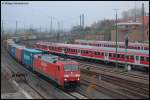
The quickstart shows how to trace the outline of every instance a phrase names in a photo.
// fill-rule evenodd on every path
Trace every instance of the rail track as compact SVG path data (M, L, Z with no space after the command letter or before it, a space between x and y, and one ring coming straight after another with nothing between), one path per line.
M64 98L65 100L67 95L68 97L66 98L75 99L86 99L88 98L84 96L77 92L63 92L62 90L58 89L55 88L57 91L52 92L54 93L54 94L49 94L47 91L49 90L47 89L51 90L50 88L53 87L54 88L52 85L51 86L52 87L49 87L47 87L51 85L49 84L51 83L49 83L46 81L42 79L38 76L27 70L26 68L22 67L17 67L20 66L19 63L18 63L12 58L10 56L7 52L6 54L6 50L4 51L3 49L3 52L1 53L3 53L5 57L4 57L3 61L5 60L6 63L7 61L6 65L10 71L11 76L14 75L19 72L23 72L25 74L31 75L27 77L29 78L25 78L24 84L28 85L29 89L30 88L36 92L41 98L42 99L52 98L50 97L49 97L50 95L53 96L53 98L60 99ZM40 87L43 89L44 88L45 92L44 90L45 94L39 90L40 89L36 87L37 85L35 86L33 85L36 85L32 83L34 82L35 83L34 81L31 83L31 78L33 78L33 77L38 79L38 82L41 81L40 83L43 83L41 84L40 85L44 85ZM56 94L53 92L59 92L57 93ZM49 95L49 96L44 95L46 94ZM7 60L6 58L7 56ZM39 87L39 86L38 84L38 87Z
M137 98L137 99L142 98L146 99L149 98L149 75L147 75L131 71L132 72L126 72L123 70L118 70L120 69L115 70L106 65L100 64L93 64L81 61L80 60L80 64L81 72L87 76L82 77L81 84L88 86L90 83L89 79L91 76L89 75L96 75L96 90L103 93L107 94L112 97L115 98L134 98L132 99ZM78 97L81 98L86 98L86 96L78 96L82 93L77 92L72 94L68 93L68 94L77 99ZM100 79L99 81L99 77L100 75ZM89 78L84 78L87 77ZM72 96L75 95L77 96ZM110 68L107 68L108 67Z
M122 87L120 90L122 90L122 92L131 93L129 94L135 96L133 97L145 98L149 98L149 85L147 85L133 81L129 81L129 80L116 77L108 75L103 74L105 73L101 74L101 77L101 79L99 80L99 77L98 77L100 74L99 73L95 73L92 71L90 72L89 70L85 70L81 69L81 72L85 74L85 72L87 76L91 77L93 75L97 76L95 78L96 80L101 81L105 81L105 82L113 84L117 86Z
M131 86L128 86L128 84L124 84L122 85L122 82L119 81L120 82L116 81L112 78L112 79L109 79L109 81L105 81L105 80L98 80L98 79L93 80L95 81L95 85L96 85L98 91L100 91L100 92L104 92L105 94L107 94L115 98L133 98L134 100L136 98L139 99L139 98L149 98L149 91L142 90L142 89L140 90L140 88L139 87L131 87ZM83 74L81 75L82 77L81 78L82 78L82 82L80 82L87 85L87 83L90 83L90 80L89 79L91 78L91 75L88 74L88 75L87 74L84 74L84 75ZM119 84L121 84L120 86ZM141 91L140 93L139 91ZM116 84L116 83L118 83ZM139 89L139 91L138 90ZM107 90L107 91L106 91Z
M93 63L92 66L89 62L88 65L86 62L80 61L79 60L81 67L81 68L85 68L90 69L100 70L104 72L108 72L113 73L120 75L122 75L135 78L137 79L148 80L149 80L149 75L141 74L137 72L131 72L133 71L129 72L131 71L127 72L123 70L117 69L116 71L116 69L109 66L104 65L100 64L94 65Z

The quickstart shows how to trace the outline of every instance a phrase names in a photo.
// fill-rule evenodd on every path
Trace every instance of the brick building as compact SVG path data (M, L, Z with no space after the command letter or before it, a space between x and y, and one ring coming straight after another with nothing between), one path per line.
M118 23L117 26L118 24L118 41L123 42L125 38L125 37L127 33L129 37L129 41L136 42L134 41L139 41L141 40L142 30L142 17L140 17L136 19L136 22L132 22L132 20L127 20L129 21L123 22L123 21ZM149 16L144 16L144 41L149 41ZM115 41L116 39L116 31L114 28L111 32L111 41Z

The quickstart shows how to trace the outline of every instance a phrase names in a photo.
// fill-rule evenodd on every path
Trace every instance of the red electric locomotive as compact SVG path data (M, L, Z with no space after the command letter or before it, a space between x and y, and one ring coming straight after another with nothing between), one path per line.
M78 63L74 61L62 58L60 58L57 56L52 55L48 54L38 54L34 56L33 66L35 71L40 73L54 81L54 82L63 88L67 89L70 88L68 89L74 88L80 84L80 71L78 65L79 67L79 63Z

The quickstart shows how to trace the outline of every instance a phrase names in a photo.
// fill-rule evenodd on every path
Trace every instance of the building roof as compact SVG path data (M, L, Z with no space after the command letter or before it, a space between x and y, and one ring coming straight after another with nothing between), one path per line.
M122 23L117 23L117 25L142 25L142 23L138 22L120 22Z

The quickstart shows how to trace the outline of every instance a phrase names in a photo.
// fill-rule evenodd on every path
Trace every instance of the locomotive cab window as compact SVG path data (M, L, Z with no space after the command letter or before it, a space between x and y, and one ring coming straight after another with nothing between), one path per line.
M79 70L78 66L77 65L67 64L65 65L64 66L64 71L75 71Z

